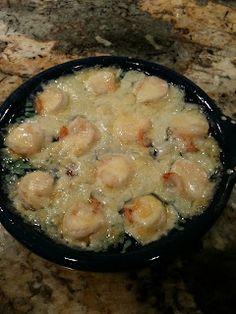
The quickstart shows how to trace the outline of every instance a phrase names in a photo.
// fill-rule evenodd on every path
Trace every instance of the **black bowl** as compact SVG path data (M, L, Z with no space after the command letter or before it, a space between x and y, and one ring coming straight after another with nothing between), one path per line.
M31 250L37 254L51 261L70 268L76 269L96 271L112 271L131 268L156 259L160 257L164 257L176 252L197 240L211 227L225 206L233 186L236 176L234 168L236 164L236 143L235 134L236 126L235 122L224 116L217 106L214 103L201 89L192 82L183 76L165 67L160 65L126 57L113 57L95 57L68 62L49 69L37 75L22 85L12 94L8 98L0 108L0 125L2 129L14 118L20 115L27 99L31 95L33 95L41 89L41 84L64 75L87 68L97 66L101 67L116 66L126 71L131 70L141 71L149 75L157 76L183 89L185 93L185 100L201 107L209 122L210 127L210 131L218 142L221 149L221 159L223 166L223 170L221 178L211 202L206 210L200 215L186 221L181 230L174 229L157 241L144 246L133 244L126 253L122 253L118 250L109 250L105 252L94 252L71 248L65 245L57 243L44 234L40 229L28 223L19 215L18 216L2 186L0 190L1 195L0 206L0 221L9 233ZM3 171L0 160L1 172L1 177ZM3 138L1 138L1 146L3 146Z

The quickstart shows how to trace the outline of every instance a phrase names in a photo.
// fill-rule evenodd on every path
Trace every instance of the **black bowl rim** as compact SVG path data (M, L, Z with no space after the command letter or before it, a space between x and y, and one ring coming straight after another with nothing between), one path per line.
M201 237L212 225L219 215L226 203L231 191L235 177L235 173L232 175L226 171L231 165L231 160L227 157L230 153L230 148L225 145L225 133L230 124L227 117L222 120L222 116L225 117L209 96L195 84L185 77L174 71L162 65L128 57L102 56L75 60L60 64L44 71L35 76L23 84L14 92L9 96L0 108L0 125L4 124L4 120L9 113L10 108L14 111L13 104L22 97L24 98L39 88L43 84L62 75L64 75L78 71L88 67L101 66L101 67L112 66L120 67L126 70L138 70L150 75L155 75L173 83L191 94L193 98L197 99L207 117L212 124L213 131L216 131L217 140L223 150L222 159L224 169L221 180L210 206L202 215L195 216L190 222L186 223L183 230L173 230L166 236L157 241L141 247L137 247L136 251L128 251L124 253L83 251L77 250L56 242L44 235L33 226L25 222L23 218L7 208L1 197L0 204L0 221L9 233L35 253L49 260L70 268L87 270L100 271L120 270L140 265L148 261L154 260L177 251L184 245L189 244ZM178 80L181 84L175 84Z

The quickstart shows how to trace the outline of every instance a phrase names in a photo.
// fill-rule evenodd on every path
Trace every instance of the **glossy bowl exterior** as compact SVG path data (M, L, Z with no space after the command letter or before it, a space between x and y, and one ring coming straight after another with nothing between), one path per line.
M136 267L146 262L150 261L175 253L185 246L190 244L200 238L213 224L225 206L231 192L235 178L235 172L230 170L234 168L236 164L236 142L235 135L236 125L228 118L224 116L214 103L202 90L189 80L181 75L163 66L136 59L121 57L107 57L95 57L68 62L49 69L37 75L18 88L4 103L0 108L0 124L1 128L7 125L11 120L13 116L19 116L27 98L41 90L41 84L46 83L50 80L87 68L96 66L103 67L113 66L118 67L126 71L131 70L141 71L149 75L155 75L179 87L185 91L185 101L194 103L201 107L209 122L211 132L214 136L222 149L221 159L223 164L223 170L222 177L212 200L208 207L203 214L194 217L190 220L186 221L181 230L173 229L169 234L154 242L144 246L133 244L126 253L122 253L118 250L109 250L105 252L98 252L86 251L71 248L63 244L55 242L46 235L38 228L26 222L21 216L17 214L3 189L0 190L1 195L0 206L0 221L9 233L31 250L37 254L51 261L70 268L75 269L98 271L114 271ZM1 139L1 144L3 147L3 139Z

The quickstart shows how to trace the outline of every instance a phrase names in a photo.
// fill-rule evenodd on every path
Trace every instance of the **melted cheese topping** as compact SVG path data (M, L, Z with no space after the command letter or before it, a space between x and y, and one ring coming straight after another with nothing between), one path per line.
M37 124L47 137L57 139L43 147L40 151L29 156L29 160L36 168L47 172L54 177L54 185L46 206L37 210L30 210L14 187L10 192L16 208L31 221L38 224L52 237L72 245L78 245L84 248L96 250L105 250L109 245L121 242L126 232L143 244L153 241L164 235L178 223L178 217L191 217L202 212L212 197L216 183L209 179L219 166L219 149L215 140L207 134L208 122L197 106L185 103L183 91L158 79L147 79L145 74L133 71L122 73L121 69L108 68L104 70L94 69L80 71L72 75L64 76L44 86L44 91L58 89L67 95L67 102L62 109L48 115L46 109L43 115L36 115L26 122ZM141 222L142 214L127 225L127 215L123 215L126 207L138 198L148 199L149 195L154 195L158 201L152 196L150 206L145 203L145 213L151 210L153 217L153 224L147 229L146 224ZM85 218L86 226L82 229L83 219L83 211L89 207L89 212ZM160 207L164 218L159 227L158 218ZM191 171L196 172L194 178L188 179ZM196 117L192 128L190 127L192 117ZM81 234L85 236L78 241L77 237ZM95 222L99 216L99 223ZM154 90L157 83L157 92ZM203 125L205 129L200 131ZM150 80L151 86L147 85Z

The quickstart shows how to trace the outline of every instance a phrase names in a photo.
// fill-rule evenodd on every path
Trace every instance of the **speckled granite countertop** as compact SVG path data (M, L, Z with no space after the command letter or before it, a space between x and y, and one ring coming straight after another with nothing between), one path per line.
M55 64L83 56L110 54L133 56L161 63L182 73L200 85L221 107L226 114L236 118L236 1L179 0L91 1L59 0L0 0L0 101L25 80L42 70ZM0 314L25 313L51 313L128 314L162 313L167 314L203 313L226 314L235 313L236 309L236 191L234 191L228 204L219 220L203 239L188 252L172 260L131 272L99 274L68 270L39 258L19 244L0 225Z

